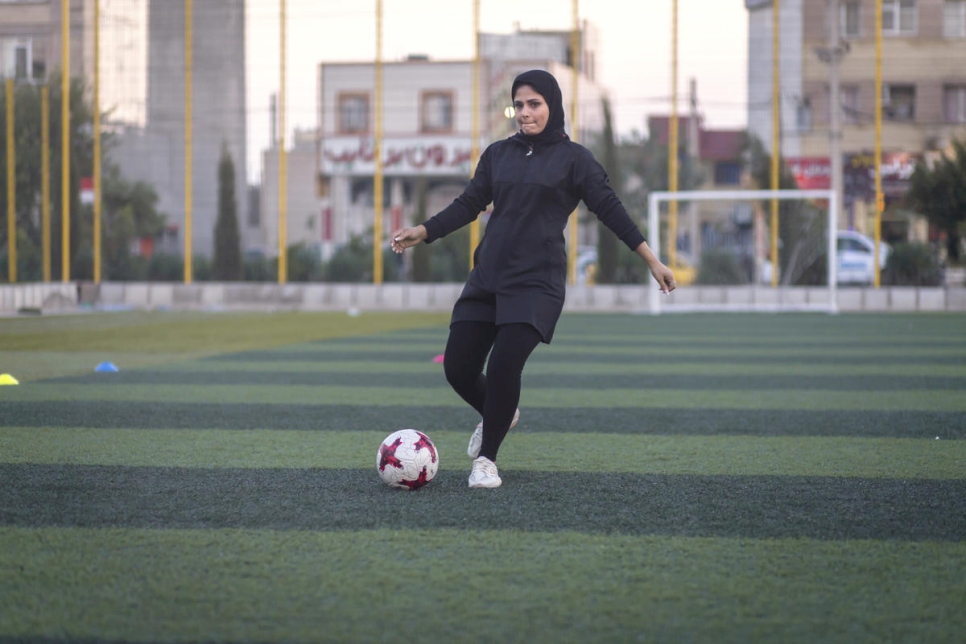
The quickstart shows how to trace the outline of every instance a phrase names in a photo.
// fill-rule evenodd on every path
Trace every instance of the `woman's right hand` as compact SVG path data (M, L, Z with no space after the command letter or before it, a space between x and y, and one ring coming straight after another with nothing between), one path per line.
M393 232L390 238L391 249L398 254L402 253L405 249L415 245L426 239L427 235L427 231L423 225L410 228L403 228Z

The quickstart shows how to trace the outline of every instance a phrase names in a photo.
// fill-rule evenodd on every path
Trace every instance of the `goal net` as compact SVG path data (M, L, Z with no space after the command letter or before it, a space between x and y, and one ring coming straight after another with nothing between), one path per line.
M836 239L836 196L831 190L738 190L734 191L698 191L654 192L649 195L647 244L675 273L679 287L668 296L653 288L649 296L650 313L704 311L808 311L837 312ZM773 225L773 212L777 212L777 229ZM772 248L777 248L777 263L773 255Z

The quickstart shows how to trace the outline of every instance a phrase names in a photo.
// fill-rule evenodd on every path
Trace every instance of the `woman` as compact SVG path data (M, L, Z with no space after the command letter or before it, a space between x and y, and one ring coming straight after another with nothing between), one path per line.
M492 201L493 209L483 237L474 255L474 268L454 307L444 358L444 372L451 387L483 417L469 440L468 455L474 459L468 483L471 488L498 488L502 483L495 462L502 441L518 420L522 370L530 354L540 342L550 343L565 301L567 257L564 234L568 219L580 200L632 250L644 260L665 294L675 289L673 274L652 252L609 184L605 171L588 150L569 139L565 132L561 90L555 78L544 70L532 70L518 75L510 89L519 133L492 144L481 154L474 176L461 196L445 209L419 226L394 231L390 245L397 254L420 242L430 243L473 221Z

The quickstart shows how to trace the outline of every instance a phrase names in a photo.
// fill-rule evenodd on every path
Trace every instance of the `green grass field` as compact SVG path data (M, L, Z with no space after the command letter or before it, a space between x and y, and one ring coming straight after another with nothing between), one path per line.
M434 357L444 349L448 316L437 314L248 314L167 312L0 319L0 371L17 377L21 385L0 387L0 642L230 641L249 642L391 641L572 642L961 642L966 628L966 317L959 315L566 315L552 346L539 346L524 373L522 417L499 453L503 488L469 491L465 444L478 419L448 387ZM382 437L403 426L421 429L437 443L442 463L434 482L417 492L392 491L377 480L374 455ZM93 373L102 360L116 363L119 373Z

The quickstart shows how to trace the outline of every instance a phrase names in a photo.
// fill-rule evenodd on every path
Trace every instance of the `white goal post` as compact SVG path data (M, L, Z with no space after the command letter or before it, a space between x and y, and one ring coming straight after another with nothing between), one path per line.
M665 297L657 288L651 289L649 299L650 313L659 314L664 309L669 311L724 310L755 311L814 310L837 313L837 285L836 238L838 201L833 190L732 190L728 191L663 191L650 193L648 205L648 244L657 256L661 257L661 243L660 212L662 204L673 201L682 202L713 201L826 200L828 204L828 241L827 252L828 268L827 301L819 304L781 304L781 298L774 298L768 303L743 304L738 306L689 304L678 306L674 305L675 293ZM749 288L776 290L753 283Z

